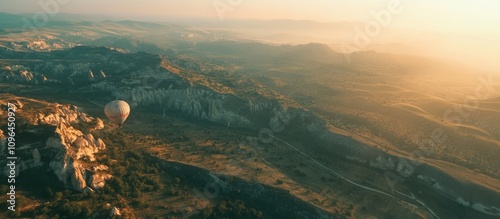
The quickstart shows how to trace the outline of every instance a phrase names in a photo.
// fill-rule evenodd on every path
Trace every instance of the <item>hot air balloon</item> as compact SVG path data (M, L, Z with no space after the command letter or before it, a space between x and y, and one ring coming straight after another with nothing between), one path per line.
M124 101L120 100L114 100L116 101L112 101L106 105L104 110L107 117L113 122L117 124L121 127L129 115L130 111L130 107L129 104Z

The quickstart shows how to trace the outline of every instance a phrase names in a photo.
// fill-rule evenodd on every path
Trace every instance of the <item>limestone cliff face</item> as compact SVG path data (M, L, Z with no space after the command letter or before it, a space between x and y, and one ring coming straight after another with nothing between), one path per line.
M30 68L20 65L15 65L11 66L7 66L3 67L0 71L0 82L6 82L27 83L32 83L37 84L47 82L47 78L42 74L37 72L33 72Z
M223 94L212 91L208 89L198 88L173 89L174 84L167 85L167 88L154 89L146 86L126 87L117 86L113 84L105 82L93 85L93 89L99 89L113 92L115 98L125 100L130 103L131 107L146 106L154 107L153 109L164 113L167 111L177 111L189 116L223 124L230 126L241 126L245 127L251 125L252 121L245 115L238 112L240 111L258 111L270 107L270 103L252 103L242 100L231 94Z
M94 171L97 169L90 163L96 161L95 154L106 149L105 143L99 138L96 139L91 133L85 134L81 131L74 128L71 124L75 122L94 123L94 129L101 128L103 123L97 118L90 117L71 106L57 106L55 114L44 115L40 114L38 120L43 124L47 124L56 126L55 132L57 136L49 138L46 142L46 146L57 149L58 151L53 160L50 161L49 165L61 182L79 191L84 191L85 188L90 187L95 190L103 187L105 180L113 177L104 171ZM107 170L107 167L99 169Z
M32 144L17 146L16 154L19 158L18 163L23 164L20 167L21 172L30 168L49 168L63 184L77 191L91 191L102 188L105 184L106 180L112 177L108 170L107 166L96 163L95 154L106 149L106 144L99 138L97 138L89 131L94 130L102 129L104 125L103 121L98 118L91 117L81 111L75 106L45 103L38 101L26 99L27 100L16 100L20 105L29 105L23 109L18 109L17 115L19 120L24 120L28 122L27 128L22 128L27 130L19 130L19 134L16 138L25 138L22 133L26 132L30 133ZM5 153L5 134L0 130L0 153ZM38 104L43 103L48 109L41 110L34 108L34 103ZM79 124L84 127L88 127L88 130L80 130L74 127L75 124ZM39 113L29 112L23 110L32 110ZM6 169L4 164L0 168ZM36 133L46 133L44 135Z
M275 100L266 99L258 95L253 99L247 99L231 92L219 92L205 85L194 83L187 79L160 66L153 66L129 73L128 76L117 81L113 79L108 79L91 84L92 91L104 91L111 92L115 99L122 99L128 102L132 108L137 107L149 107L149 109L165 114L168 111L176 111L188 116L221 124L232 127L253 127L258 128L262 124L256 124L253 117L262 117L261 114L270 111L275 108L281 108L280 104Z

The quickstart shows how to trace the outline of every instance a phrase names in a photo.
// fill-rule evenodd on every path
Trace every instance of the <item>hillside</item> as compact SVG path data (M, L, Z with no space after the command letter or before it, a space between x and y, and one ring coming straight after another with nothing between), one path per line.
M473 109L463 103L477 88L477 77L467 69L420 57L368 52L340 54L321 44L277 45L234 39L214 39L213 34L219 30L208 31L168 24L127 21L72 22L70 24L54 24L35 33L12 33L0 35L0 92L2 109L10 101L19 105L20 157L19 211L10 216L33 217L40 214L50 217L85 218L111 216L127 218L155 217L234 218L491 218L500 215L500 208L496 202L500 196L498 162L499 145L497 93L489 93L490 98L476 99L479 106ZM107 102L121 98L130 104L132 113L122 129L106 120L102 108ZM459 122L442 116L451 109L455 117L462 116ZM0 129L6 130L6 113L0 114Z

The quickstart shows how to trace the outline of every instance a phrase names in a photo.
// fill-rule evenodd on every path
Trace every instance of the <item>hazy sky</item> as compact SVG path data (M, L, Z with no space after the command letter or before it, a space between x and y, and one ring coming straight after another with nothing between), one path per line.
M500 55L500 0L480 0L476 1L468 0L141 0L0 0L0 11L11 13L28 13L45 12L40 3L49 2L63 2L57 8L59 12L67 13L105 15L122 19L168 21L171 17L192 18L207 18L216 21L220 18L213 4L228 10L223 13L224 20L239 19L260 19L264 20L279 19L313 20L322 22L349 21L362 22L356 27L365 30L365 25L375 20L372 14L388 9L389 2L400 2L401 13L392 15L392 18L385 29L373 39L372 43L399 43L410 45L416 50L423 51L428 55L450 59L483 67L497 71L500 67L498 59ZM355 37L354 30L343 42L352 42ZM328 40L329 44L335 42Z
M371 12L387 9L387 5L391 0L145 0L141 1L137 0L0 0L0 11L15 13L37 12L43 10L39 3L51 1L69 2L59 7L63 13L128 15L132 17L147 16L192 17L218 19L217 11L213 8L216 2L229 6L233 9L224 13L224 19L304 19L320 21L358 21L365 22L371 20ZM401 0L402 13L393 17L391 26L403 28L467 32L500 32L500 18L498 14L500 10L500 0L482 0L478 1L464 0L421 0L415 1ZM230 2L237 2L236 6L231 6Z

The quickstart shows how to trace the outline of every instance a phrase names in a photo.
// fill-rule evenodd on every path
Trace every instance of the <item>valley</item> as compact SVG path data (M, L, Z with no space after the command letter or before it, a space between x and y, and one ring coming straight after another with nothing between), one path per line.
M19 211L8 215L14 217L55 218L100 218L109 215L120 218L390 218L494 218L499 216L500 178L500 130L497 126L500 118L500 87L493 75L485 72L479 76L475 69L421 57L367 51L341 54L322 44L278 45L240 39L230 31L206 30L162 23L126 21L65 22L42 29L36 33L2 32L0 40L0 101L3 110L8 101L22 105L19 116L21 157L19 196ZM132 112L122 128L106 119L103 108L106 103L118 99L128 101ZM0 129L6 130L6 115L1 112ZM36 151L41 154L41 165L33 165ZM214 39L215 33L228 39Z

